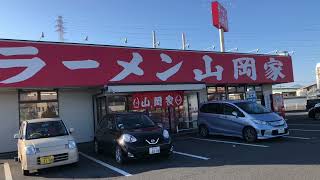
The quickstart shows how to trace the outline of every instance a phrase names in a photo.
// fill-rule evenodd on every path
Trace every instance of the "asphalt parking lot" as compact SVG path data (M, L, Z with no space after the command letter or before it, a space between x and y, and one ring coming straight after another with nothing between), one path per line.
M176 137L174 142L175 152L173 156L169 159L158 158L141 160L130 162L124 165L118 165L110 155L96 155L93 151L93 147L91 143L80 144L79 149L81 153L79 163L76 165L51 168L42 170L28 177L24 177L21 172L19 163L13 160L14 154L4 154L0 155L0 179L10 180L53 179L162 179L247 179L288 179L292 180L311 179L319 179L320 175L320 122L312 120L307 118L306 113L288 113L288 123L291 130L289 136L281 138L259 141L252 144L247 144L242 139L218 136L213 136L203 139L196 135L188 135Z

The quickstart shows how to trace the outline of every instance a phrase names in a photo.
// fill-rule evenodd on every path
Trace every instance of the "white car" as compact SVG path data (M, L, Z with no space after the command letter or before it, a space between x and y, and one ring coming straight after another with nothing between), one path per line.
M64 123L61 119L55 118L46 118L44 119L39 119L27 120L21 123L19 134L15 134L13 138L18 139L18 159L21 163L22 171L24 175L28 175L31 171L33 172L39 169L62 165L75 163L78 162L78 151L75 140L71 135L73 128L68 131Z

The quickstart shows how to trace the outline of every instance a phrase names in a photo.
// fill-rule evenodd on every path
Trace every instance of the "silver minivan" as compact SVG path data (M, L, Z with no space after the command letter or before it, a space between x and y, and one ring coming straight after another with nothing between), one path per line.
M265 139L284 136L289 134L288 126L286 122L282 117L275 113L267 109L263 106L255 102L243 100L237 101L212 101L201 104L199 109L198 118L199 132L201 136L205 137L210 134L215 134L219 135L232 136L243 138L246 142L253 142L259 139Z

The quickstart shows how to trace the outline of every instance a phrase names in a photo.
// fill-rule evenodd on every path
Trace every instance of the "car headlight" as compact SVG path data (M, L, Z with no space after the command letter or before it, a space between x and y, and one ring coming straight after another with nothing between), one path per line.
M34 146L32 145L28 145L30 146L26 146L25 149L26 155L32 155L36 154L36 150Z
M266 125L268 124L266 121L256 120L254 118L253 122L257 124Z
M70 149L74 149L78 146L76 146L76 142L73 140L69 140L68 143L68 148Z
M119 144L123 145L125 143L132 143L137 141L137 139L133 136L129 134L123 134L119 139L119 141L118 139Z
M163 130L163 137L167 139L170 137L169 132L167 130Z

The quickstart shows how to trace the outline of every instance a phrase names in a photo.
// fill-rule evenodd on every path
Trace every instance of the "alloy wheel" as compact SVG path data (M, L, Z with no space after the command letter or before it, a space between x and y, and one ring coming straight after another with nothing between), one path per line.
M208 131L206 127L205 126L201 126L200 129L200 134L202 137L206 137L208 135Z
M250 127L249 127L245 129L244 132L244 139L248 142L253 142L257 139L257 135L255 129L254 129Z

